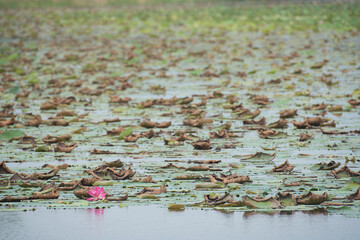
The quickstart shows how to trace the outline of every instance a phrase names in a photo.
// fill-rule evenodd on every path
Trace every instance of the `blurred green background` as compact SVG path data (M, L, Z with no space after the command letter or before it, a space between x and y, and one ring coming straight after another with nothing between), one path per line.
M240 3L253 4L282 3L310 3L317 2L315 3L344 2L357 2L357 0L0 0L0 8L27 8L62 7L97 7L101 6L104 7L108 7L130 5L142 5L165 4L170 4L174 3L181 4L198 3L196 4L217 3L217 4L224 3Z

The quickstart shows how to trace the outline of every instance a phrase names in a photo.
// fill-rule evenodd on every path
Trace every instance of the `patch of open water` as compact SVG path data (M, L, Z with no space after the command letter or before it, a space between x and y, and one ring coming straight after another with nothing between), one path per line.
M133 240L142 239L172 240L183 239L274 239L324 239L330 240L335 239L358 239L356 229L359 225L359 219L346 217L338 215L329 215L325 212L309 212L269 213L243 212L225 213L211 210L187 209L182 212L172 212L160 207L152 205L150 206L138 206L119 208L115 207L108 209L82 209L54 210L39 208L33 212L6 212L0 213L0 239L25 239L29 240L36 239L58 240L56 239L129 239Z

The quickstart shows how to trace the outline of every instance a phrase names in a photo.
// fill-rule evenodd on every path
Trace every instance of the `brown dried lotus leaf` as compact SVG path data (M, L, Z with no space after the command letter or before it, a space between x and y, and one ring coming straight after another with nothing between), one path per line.
M127 169L123 168L116 172L109 172L110 177L114 180L122 180L131 179L136 173L136 171L134 171L130 168Z
M49 123L49 125L54 126L67 126L70 124L64 120L51 120Z
M220 179L215 175L209 175L210 182L214 183L218 182L222 182L222 179Z
M328 105L323 103L319 104L316 104L312 105L311 110L325 110L326 109Z
M264 95L255 95L249 98L256 104L263 105L267 105L271 103L272 102L270 102L268 97Z
M72 110L63 110L59 112L57 112L56 116L76 116L77 114Z
M269 172L291 172L294 168L294 166L289 163L287 159L284 163L278 166L276 166Z
M190 104L193 100L193 98L191 97L184 97L186 98L181 98L176 102L181 105Z
M189 163L204 164L216 164L221 162L221 160L191 160L193 161L189 161Z
M177 138L167 139L164 138L165 145L168 145L168 143L173 141L178 142L183 142L187 140L193 140L184 133L181 133Z
M274 137L278 135L280 133L275 130L271 129L258 129L257 131L260 138L265 138Z
M103 91L99 89L91 89L87 87L85 87L79 90L80 95L81 94L91 96L98 96L102 95Z
M1 199L0 198L0 202L20 202L26 200L30 199L29 198L25 196L19 197L9 196L7 196L5 197Z
M211 144L209 140L199 140L197 141L192 143L192 146L197 150L207 150L211 149Z
M306 141L312 139L313 139L313 135L305 133L301 133L300 136L299 141Z
M328 200L328 196L327 192L325 192L322 194L315 194L311 192L306 193L308 194L304 194L296 197L296 200L297 204L304 205L317 205L322 203Z
M60 152L71 153L73 149L74 149L79 145L76 143L66 144L62 142L57 143L54 147L54 151L56 152Z
M81 199L85 199L85 200L91 197L92 197L89 193L89 192L91 189L90 187L87 187L83 188L79 190L74 190L74 192L73 192L75 196Z
M235 172L235 174L222 178L223 182L223 183L227 184L232 183L237 183L241 184L247 182L253 182L250 179L250 177L244 175L242 176L238 176Z
M323 62L318 62L314 63L311 67L311 69L319 69L323 67L326 63L326 61L321 61Z
M117 118L110 119L106 119L102 120L106 123L118 122L122 121L118 118L120 117L115 117Z
M191 175L186 174L188 175L182 175L176 176L175 175L174 180L200 180L201 178L201 176L199 175L195 175L189 174Z
M184 211L185 209L185 205L183 204L169 204L168 209L170 211Z
M109 130L107 130L107 135L113 135L111 136L118 135L119 135L126 129L122 127L118 127L120 128Z
M258 109L252 112L248 109L243 110L245 111L241 111L237 113L236 113L239 118L248 119L252 119L258 116L259 114L260 116L261 111Z
M16 102L11 102L13 103L8 103L3 105L2 108L5 109L12 109L14 107L15 103Z
M161 99L163 98L155 100L154 100L156 104L161 105L168 106L175 105L178 100L179 100L178 98L174 96L175 97L173 97L169 99Z
M336 124L334 119L333 121L327 122L320 123L322 124L319 126L324 127L324 126L331 127L336 127Z
M188 171L223 171L220 169L213 168L206 166L202 165L198 165L196 166L192 166L185 169Z
M218 205L228 203L230 203L234 201L234 197L229 193L225 193L223 196L219 196L217 195L213 196L209 195L204 195L205 201L206 204L211 205Z
M106 197L106 200L111 201L124 201L128 199L128 193L125 193L125 195L120 197L115 198L113 197Z
M12 111L14 111L12 107L4 106L2 111L0 113L0 117L10 117L14 116L14 112Z
M304 184L297 182L294 182L290 183L285 183L283 184L287 187L291 187L304 185Z
M95 148L91 151L91 154L118 154L115 152L103 150L99 150Z
M337 106L333 106L328 109L328 111L333 112L343 111L343 109L341 105L335 105Z
M0 127L4 127L10 125L14 125L16 123L15 118L13 115L10 119L2 121L0 121Z
M350 169L348 166L345 166L341 168L335 171L336 170L332 170L331 172L335 178L348 177L360 177L360 172L355 172L351 170Z
M58 199L59 197L59 191L54 189L51 192L47 193L33 193L33 195L28 199Z
M253 159L256 160L261 160L265 158L269 160L270 161L274 159L276 155L276 153L270 154L261 152L257 152L254 154L245 155L240 159L245 160Z
M104 165L108 167L114 167L119 168L124 166L124 163L119 159L114 161L108 162L106 162L101 165Z
M350 200L360 200L360 187L359 187L356 192L347 196L347 199Z
M342 164L339 162L331 161L328 163L322 162L318 164L315 164L319 166L318 170L333 170L340 166Z
M209 135L211 139L219 139L223 138L228 139L230 137L238 137L237 135L227 131L228 130L222 129L217 132L209 132Z
M36 179L32 177L32 175L21 173L15 173L14 175L9 178L11 179L9 179L11 183L17 183L15 182L19 180L21 181L32 180L36 180Z
M284 110L280 111L280 118L290 118L295 116L296 114L297 116L297 109L293 109L291 110Z
M267 122L265 118L263 116L262 118L258 120L250 119L252 120L248 119L243 120L243 124L247 124L248 125L252 124L259 125L266 125L266 121Z
M199 76L204 77L210 77L208 78L215 77L220 77L220 75L209 71L205 71L204 73ZM224 95L221 93L223 95L219 95L215 96L215 94L214 96L215 90L213 94L215 99L216 98L218 97L220 98Z
M35 138L31 136L26 136L28 135L21 137L19 139L19 143L22 144L31 144L35 146L36 144Z
M156 127L159 128L167 128L171 126L171 121L166 121L168 122L156 123Z
M82 127L78 129L73 131L72 133L75 134L80 134L87 130L87 128L86 127Z
M287 192L279 192L278 194L277 192L275 199L278 200L283 207L292 206L293 206L297 205L296 198L293 193Z
M33 126L37 127L42 123L42 119L40 115L34 115L32 119L31 119L25 123L25 126Z
M58 97L54 97L54 98L47 101L41 106L41 110L56 109L58 105L63 104L69 105L70 104L75 101L76 101L75 97L70 97L64 98Z
M128 136L123 136L124 141L127 142L136 142L141 136L141 134L132 134Z
M64 170L68 168L69 166L68 164L64 164L56 166L53 166L51 165L46 164L42 167L49 167L53 169L47 173L34 173L30 176L35 179L45 180L50 179L57 175L57 174L60 170Z
M176 164L170 163L169 164L162 166L159 168L168 169L174 168L181 169L185 169L185 167L174 165Z
M279 201L272 197L263 199L253 198L246 196L248 195L242 197L242 200L247 207L254 208L266 208L277 209L281 208L281 205Z
M123 97L123 98L119 96L112 95L111 97L110 95L110 99L109 103L127 103L132 100L130 97Z
M239 104L231 107L232 111L233 112L235 112L233 113L244 111L242 110L247 109L243 107L242 103Z
M167 193L167 191L164 183L160 188L146 188L146 187L138 193L135 195L149 194L158 195L163 193Z
M70 182L61 182L58 186L58 190L61 191L70 191L74 190L78 185L80 183L76 180L74 179Z
M313 127L306 121L301 122L291 121L292 124L298 129L307 129L305 128L309 129Z
M83 187L84 186L93 186L93 184L97 181L101 180L101 178L97 177L93 177L89 178L82 178L79 182L79 186Z
M157 183L157 181L153 180L151 175L148 176L142 179L138 178L139 179L134 179L133 182L137 182L152 183Z
M16 100L20 98L26 98L30 95L31 91L25 91L22 93L17 93L15 97Z
M156 134L155 134L154 130L150 129L149 131L141 133L141 136L144 137L148 138L149 139L155 137Z
M49 117L48 120L55 120L60 119L64 119L64 117L62 116L51 116L53 117Z
M17 173L9 169L6 165L4 159L0 164L0 174L15 174Z
M152 107L155 103L155 101L153 100L148 100L144 102L139 103L141 104L138 104L144 108L148 108Z
M96 178L101 178L106 176L110 176L113 180L123 180L129 178L136 174L130 168L127 170L123 169L125 168L120 169L117 173L116 168L116 166L122 166L123 164L122 162L118 163L119 159L118 161L107 163L104 164L99 166L92 170L90 170L84 171ZM110 166L115 165L115 167L110 167L106 164L112 165Z
M287 125L288 121L284 119L280 118L278 121L271 123L266 127L271 128L282 128L287 127Z
M208 171L211 169L207 166L202 165L198 165L196 166L192 166L187 168L186 170L189 171Z
M232 122L230 121L226 122L223 126L222 124L221 129L226 130L230 130L231 126L232 126Z
M204 123L200 120L202 119L196 119L192 120L183 120L183 124L186 126L188 126L202 128L203 124Z
M153 128L158 124L156 122L148 121L144 120L146 121L141 122L140 126L142 127L149 128Z
M57 109L58 104L57 104L53 102L47 102L49 101L45 102L41 105L40 109L43 110L48 110Z
M276 146L271 148L267 147L260 146L262 149L267 151L271 150L272 151L277 149L278 145L276 145Z
M311 125L312 126L320 126L325 120L320 117L312 117L310 118L306 118L307 123Z
M57 187L56 183L52 182L51 183L44 185L41 186L40 192L44 193L47 192L47 193L54 190L58 190L58 185Z
M65 170L69 167L71 166L65 163L60 165L54 166L49 164L45 164L41 167L44 168L50 168L53 170L48 173L57 172L60 170Z
M69 134L63 134L65 135L55 136L47 135L43 138L43 142L48 143L55 143L67 141L71 139L73 137Z
M321 131L322 133L327 135L340 134L347 134L350 132L343 131L333 130L329 130L321 129Z
M350 99L348 102L350 105L355 106L359 106L360 105L360 101L354 99Z

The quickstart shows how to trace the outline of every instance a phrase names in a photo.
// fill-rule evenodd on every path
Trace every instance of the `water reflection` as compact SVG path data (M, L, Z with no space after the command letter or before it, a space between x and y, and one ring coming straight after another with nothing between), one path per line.
M38 209L34 212L0 213L0 232L9 239L13 240L22 239L49 239L53 240L74 239L116 239L120 236L124 236L128 239L134 240L141 239L173 240L194 239L264 239L264 234L269 239L287 239L291 235L292 240L308 238L313 239L357 239L356 229L359 220L355 218L346 218L342 216L328 215L325 209L317 209L303 212L283 211L258 212L254 211L244 212L234 212L230 214L211 210L187 209L181 212L169 212L167 208L162 208L154 206L131 207L98 209L80 209L56 210ZM333 231L333 229L341 229L342 231Z
M248 211L244 212L243 216L244 218L248 218L257 215L262 215L273 216L278 215L282 216L289 215L295 215L297 211L291 211L285 210L276 210L272 211ZM317 208L315 209L298 211L304 214L311 215L320 215L327 216L328 214L328 212L326 208Z
M316 209L304 211L300 211L303 213L310 215L322 215L327 216L328 214L328 212L326 208L318 208Z
M89 217L91 218L95 217L96 220L103 220L104 214L104 209L102 208L96 209L96 208L94 209L88 209Z

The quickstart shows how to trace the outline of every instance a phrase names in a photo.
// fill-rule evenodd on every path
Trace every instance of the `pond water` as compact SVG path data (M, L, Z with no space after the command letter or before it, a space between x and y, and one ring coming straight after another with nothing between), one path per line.
M242 212L226 213L215 211L188 209L182 212L172 212L160 207L152 205L153 206L143 206L103 209L52 210L39 208L35 211L24 212L0 213L0 223L1 239L90 239L162 239L258 239L318 239L359 239L355 230L359 225L359 219L346 217L338 215L329 215L325 212L308 212L270 213Z
M0 199L28 197L28 201L0 203L0 239L52 240L63 239L167 239L307 239L358 239L360 201L349 200L360 187L357 177L360 170L360 139L358 134L360 123L359 55L360 43L359 32L336 32L332 25L356 26L357 12L332 8L323 15L309 8L273 12L249 10L243 13L231 7L208 10L164 10L164 19L158 11L127 11L125 15L117 9L102 9L91 11L85 9L45 10L0 11L0 110L3 139L0 143L0 158L12 172L34 175L37 180L7 181L14 174L0 174ZM128 194L128 201L88 202L75 196L73 191L61 191L56 199L44 198L41 187L91 177L90 171L119 159L136 173L132 179L111 178L107 172L98 183L114 198ZM327 195L314 205L303 205L298 201L285 203L280 212L254 213L251 206L223 207L236 212L226 213L213 209L205 211L204 195L219 196L230 192L236 201L243 201L243 197L269 198L288 191L300 199L306 194ZM230 184L208 185L212 174L248 176L252 182ZM166 191L152 198L139 198L145 188L159 189L164 183ZM318 164L333 162L339 165L340 174L324 171ZM58 143L48 143L48 134L59 141L66 133L69 147L59 149ZM50 170L44 166L71 165L51 176L38 177ZM11 130L32 137L31 142L7 136ZM167 206L174 203L186 205L184 212L169 212ZM284 125L279 122L283 110L296 110ZM201 150L195 149L198 140L211 140L211 145ZM146 137L149 130L142 123L155 121L153 137ZM243 120L259 120L266 117L266 124L249 126ZM137 134L138 140L126 140L118 131ZM287 161L294 166L277 172L271 171ZM204 164L205 170L193 161L220 161L215 164ZM269 211L273 206L269 203L259 206L258 210ZM195 180L182 180L184 175L198 175ZM34 193L40 193L42 199L31 200ZM157 126L170 121L171 125L164 129ZM310 126L307 118L319 120ZM332 21L335 10L340 21ZM149 176L155 181L141 182ZM116 97L130 97L129 102ZM115 135L107 133L120 128ZM27 123L36 119L42 123ZM313 33L311 22L317 26ZM304 134L307 141L299 140ZM90 209L98 206L106 209ZM267 129L268 136L261 134Z

